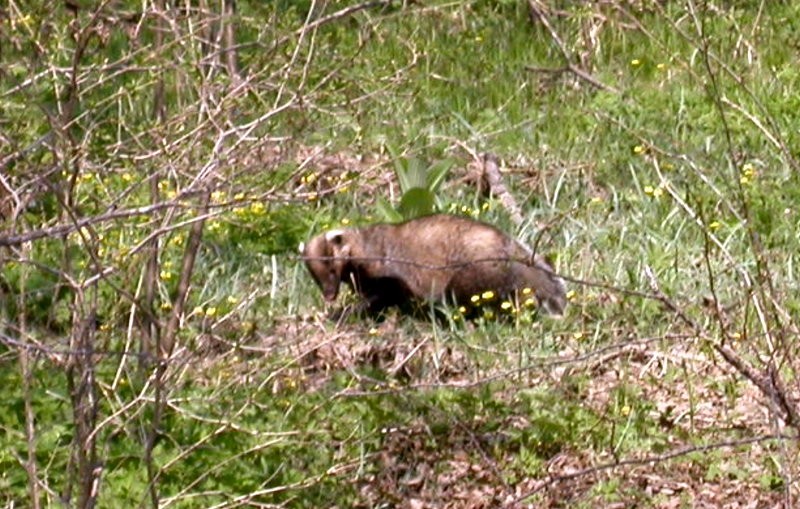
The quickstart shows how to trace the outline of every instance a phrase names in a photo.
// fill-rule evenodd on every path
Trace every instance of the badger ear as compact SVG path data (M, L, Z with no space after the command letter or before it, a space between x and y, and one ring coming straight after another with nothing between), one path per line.
M341 245L343 238L344 230L329 230L325 235L326 241L334 245Z
M298 250L301 255L305 253L305 243L303 242L301 242L298 247Z

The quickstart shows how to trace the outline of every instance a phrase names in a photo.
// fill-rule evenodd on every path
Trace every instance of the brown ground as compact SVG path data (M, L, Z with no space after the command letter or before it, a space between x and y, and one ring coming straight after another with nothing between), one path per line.
M531 476L520 470L514 451L502 448L502 433L488 434L481 431L483 422L458 422L431 440L431 430L422 418L403 428L385 430L381 451L372 457L374 469L358 482L363 507L433 508L550 507L710 507L749 508L791 507L785 489L761 484L779 481L782 466L794 493L798 489L796 447L793 441L784 441L783 450L774 442L759 439L776 431L759 392L718 361L701 352L693 338L632 342L587 358L579 355L580 344L566 337L559 359L582 359L554 364L530 371L522 386L535 388L539 383L556 384L567 373L590 372L590 381L581 394L582 404L600 415L609 411L609 395L621 382L636 383L642 397L654 403L651 419L669 433L668 448L659 451L643 450L612 457L610 446L592 450L558 450L537 469L547 474ZM343 369L358 377L365 367L378 368L398 381L384 386L389 391L424 391L443 384L476 387L469 353L455 345L437 352L424 323L413 324L419 335L400 330L397 317L380 324L369 323L341 326L332 333L331 323L321 314L303 321L289 320L262 340L261 346L273 351L278 347L296 359L307 391L323 386L332 374ZM500 388L495 397L510 401L519 387L498 369ZM531 425L525 415L512 415L502 423L501 429L521 428ZM438 369L431 369L434 354L438 354ZM678 365L687 376L673 376ZM376 387L376 381L365 379L365 386ZM480 370L484 378L494 375L485 369ZM736 446L718 445L727 442L738 442ZM704 444L712 444L707 449L696 449ZM695 446L695 453L682 453Z

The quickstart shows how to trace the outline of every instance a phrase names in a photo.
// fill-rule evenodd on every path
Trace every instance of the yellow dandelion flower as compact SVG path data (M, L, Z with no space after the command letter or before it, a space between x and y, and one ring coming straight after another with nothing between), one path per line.
M217 313L217 308L212 306L206 309L204 314L205 314L206 317L212 317L216 315Z
M495 316L494 312L490 309L486 309L483 314L483 318L490 320L494 318Z
M217 203L225 200L225 192L223 191L218 191L220 190L212 192L211 197L212 201Z
M742 175L739 180L742 185L749 185L751 181L752 180L748 177L744 175Z
M379 333L379 329L373 327L369 329L368 333L373 336L378 335Z
M629 415L631 411L631 407L628 405L624 405L621 409L621 415L623 416L627 416Z
M452 318L453 321L457 321L461 319L463 317L457 313L453 313L451 318Z
M172 273L168 271L164 270L161 270L159 276L160 274L160 279L163 281L168 281L172 279Z
M260 215L264 213L265 211L265 207L263 203L261 202L253 202L250 206L250 210L253 214Z
M461 305L458 309L458 312L461 314L466 314L467 310L466 307L462 306Z
M751 178L755 176L755 169L753 165L749 163L746 163L742 168L742 175L747 176L745 177Z
M200 315L204 313L202 306L197 306L193 309L192 314L193 315Z
M527 287L523 288L521 293L525 296L530 295L531 295L533 291L530 287Z
M234 194L234 200L241 201L241 200L245 199L245 193L241 192Z
M656 66L657 69L661 71L665 70L667 66L666 65L665 63L658 63Z
M162 302L160 306L161 310L165 310L163 311L169 310L172 308L172 304L169 302Z
M649 196L653 196L655 191L655 189L654 187L650 185L646 185L643 189L644 193Z
M234 305L238 302L238 299L234 296L228 296L227 299L226 299L229 304Z
M493 299L495 295L493 291L489 290L484 292L481 295L481 299L488 301Z
M505 301L501 303L501 309L505 311L508 311L512 309L513 305L512 303L508 301Z
M672 170L674 169L674 165L673 164L668 162L664 162L661 167L665 170Z
M133 180L133 176L130 173L126 172L122 174L121 177L124 182L129 182Z
M653 191L653 197L655 198L659 198L663 195L664 191L662 187L660 186L658 187L656 187Z
M643 62L639 59L633 59L630 61L630 65L633 67L637 67L641 65L642 63Z
M643 154L646 150L647 149L643 146L641 145L637 145L633 147L633 152L638 155Z
M177 196L177 192L174 190L170 190L166 192L166 195L167 199L173 199Z
M603 198L598 196L591 198L590 202L593 204L599 204L603 202Z
M341 220L341 224L346 226L350 224L350 220L348 218L344 218Z
M710 223L709 222L708 228L712 230L716 230L720 228L721 227L721 223L720 222L715 220Z
M735 332L731 334L731 337L734 339L741 339L741 334L739 332Z
M573 290L571 290L566 293L566 297L568 301L574 301L576 297L577 293Z
M317 198L317 193L315 192L311 192L313 193L309 193L307 198L309 202L310 201L315 201Z
M488 202L484 202L482 205L481 209L485 211L489 210L490 206L490 203Z
M474 295L470 297L470 301L473 303L478 303L480 300L480 296L478 295Z
M583 332L581 331L576 331L578 332L574 332L572 336L574 338L572 339L578 340L582 339L584 336Z
M339 194L340 193L345 193L349 190L349 186L343 186L338 189Z
M524 306L528 308L532 308L536 307L537 304L535 299L533 298L527 298L523 303Z

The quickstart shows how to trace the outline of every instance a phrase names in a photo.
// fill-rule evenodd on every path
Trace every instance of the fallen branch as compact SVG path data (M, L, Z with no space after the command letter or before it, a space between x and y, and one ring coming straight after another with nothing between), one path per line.
M489 153L485 153L482 158L483 166L482 164L481 187L488 190L489 194L497 197L503 206L509 213L516 226L522 225L523 219L521 209L513 196L504 185L497 162L497 157L493 154Z

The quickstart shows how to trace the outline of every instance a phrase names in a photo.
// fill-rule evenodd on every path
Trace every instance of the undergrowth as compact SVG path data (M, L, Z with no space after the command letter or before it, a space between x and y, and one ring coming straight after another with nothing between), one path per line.
M108 16L143 8L125 1L95 17L83 7L72 24L69 10L48 11L44 2L12 6L2 19L0 53L8 64L0 90L2 150L0 324L0 501L4 506L95 503L100 506L452 507L637 505L642 507L720 505L748 496L764 505L786 504L797 496L795 442L771 440L797 426L736 367L719 356L720 346L731 348L760 372L784 377L791 397L798 369L793 347L798 308L795 253L798 249L797 71L793 36L800 9L792 3L554 2L537 21L525 2L488 1L396 3L352 13L304 31L303 25L355 2L334 2L307 18L312 2L238 2L234 15L242 83L201 43L190 22L201 13L174 15L170 43L157 42L156 31L125 32ZM338 322L296 255L298 243L323 230L374 223L402 206L403 174L411 166L438 176L425 190L424 206L488 221L549 255L568 283L570 302L562 320L526 313L464 320L451 306L414 318L392 310L378 320L351 317ZM476 176L484 151L499 155L505 184L525 215L518 225L497 197L481 193ZM154 327L166 338L172 316L179 326L167 361L143 345ZM182 286L194 224L203 221L202 233L189 277ZM164 114L155 121L151 110L157 82L163 85ZM45 232L23 243L7 239ZM337 307L354 303L354 296L341 296Z

